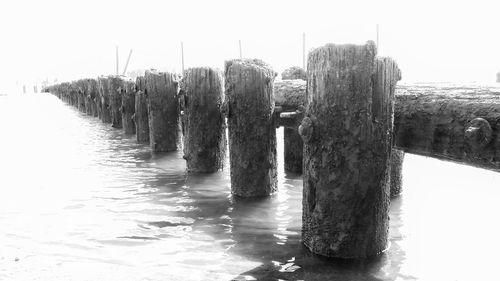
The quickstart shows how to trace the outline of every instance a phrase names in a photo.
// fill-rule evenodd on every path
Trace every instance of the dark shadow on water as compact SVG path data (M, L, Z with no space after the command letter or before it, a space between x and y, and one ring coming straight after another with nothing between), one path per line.
M238 198L231 195L230 188L229 171L225 170L210 174L188 174L185 170L185 162L180 152L160 154L151 154L150 159L143 159L157 169L145 183L138 195L143 195L149 203L161 206L173 206L176 210L163 215L172 219L145 221L138 223L139 228L166 229L185 226L192 228L192 231L201 231L213 237L225 248L227 253L243 257L260 265L250 270L241 273L231 280L386 280L394 280L398 275L400 259L404 259L404 253L397 243L393 243L387 252L377 257L364 260L349 260L329 259L312 254L301 244L302 175L286 173L279 183L279 190L276 194L264 198L250 199ZM157 234L158 240L169 236Z

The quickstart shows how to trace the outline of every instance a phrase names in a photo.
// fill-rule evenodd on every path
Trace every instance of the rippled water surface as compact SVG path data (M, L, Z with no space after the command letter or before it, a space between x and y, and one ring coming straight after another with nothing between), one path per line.
M279 191L269 198L257 200L236 200L230 196L229 170L207 175L187 175L181 153L152 155L147 146L136 144L134 136L130 136L76 110L49 94L0 96L0 280L412 280L499 280L496 257L499 252L500 175L492 172L411 155L407 155L404 168L404 195L391 202L390 248L381 256L371 260L352 262L324 259L311 254L300 244L302 176L284 173L282 162L282 142L279 143ZM277 138L283 138L280 130Z

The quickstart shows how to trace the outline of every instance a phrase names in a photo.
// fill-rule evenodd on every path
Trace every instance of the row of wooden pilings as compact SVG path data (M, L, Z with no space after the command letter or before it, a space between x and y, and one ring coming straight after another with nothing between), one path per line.
M402 74L393 59L377 57L374 42L363 45L326 45L309 52L307 73L298 69L289 69L282 74L283 81L274 81L276 74L269 65L259 60L233 60L225 62L224 74L213 68L190 68L180 76L166 72L148 71L134 82L118 76L101 77L50 86L47 90L83 111L131 134L136 133L138 142L149 143L153 152L174 151L183 146L188 172L213 172L222 168L226 152L226 123L228 133L231 186L232 194L243 197L266 196L275 192L277 185L276 128L282 125L285 129L285 170L303 173L303 218L302 235L303 243L314 253L330 257L351 258L362 258L379 254L387 248L389 224L389 198L401 191L401 168L404 152L393 147L393 134L395 87ZM407 150L412 150L411 140L397 135L395 143L404 143ZM486 162L498 167L495 159ZM483 146L490 149L491 143Z

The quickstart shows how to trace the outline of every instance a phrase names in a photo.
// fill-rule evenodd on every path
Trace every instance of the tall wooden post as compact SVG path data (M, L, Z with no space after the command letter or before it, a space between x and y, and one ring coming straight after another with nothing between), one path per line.
M177 150L181 145L180 141L179 124L178 99L177 95L178 87L178 83L174 74L166 72L159 72L153 70L145 72L145 84L148 100L150 140L151 149L155 152L165 152Z
M393 149L391 157L391 165L390 188L390 194L391 198L396 197L402 193L403 177L402 172L405 153L404 151L397 149Z
M225 119L221 111L223 99L223 81L222 74L216 69L205 67L187 69L183 78L183 91L185 96L183 105L185 118L184 129L184 157L187 162L187 168L188 172L214 172L223 168L226 149Z
M118 77L119 73L119 48L117 44L116 46L115 52L116 66L116 74Z
M363 258L379 254L387 248L389 224L389 167L391 154L392 112L395 85L400 76L396 65L391 59L376 59L376 45L371 41L364 45L328 45L311 51L308 58L308 104L306 114L298 130L304 141L303 227L302 232L303 243L314 253L330 257L347 258Z
M85 108L86 114L92 116L92 100L90 95L91 89L90 79L84 79L85 91Z
M302 173L303 149L303 142L296 128L292 128L284 127L284 156L285 170L296 173ZM306 75L305 70L297 67L292 67L285 70L282 74L282 80L295 80L297 79L306 80ZM295 99L301 101L301 106L306 106L307 102L306 92L304 88L304 90L299 97L298 95Z
M110 101L111 119L112 127L121 129L123 127L122 122L121 105L122 107L122 96L125 91L124 88L124 80L119 76L109 76L108 80L108 84L110 97Z
M181 61L182 59L181 64L182 62L181 67L181 69L183 76L184 74L185 67L184 62L184 52L183 43L181 40Z
M239 42L239 57L241 61L242 58L242 49L241 40L239 40L238 44Z
M123 82L122 104L121 109L122 123L125 134L135 134L136 132L135 121L134 123L133 117L135 113L135 94L136 96L135 84L133 81L127 80Z
M108 77L100 76L98 79L99 97L100 95L101 103L100 101L101 107L101 119L103 123L111 123L110 101L109 86Z
M305 31L303 34L302 43L303 43L302 46L302 63L303 63L302 67L305 71L306 67L306 54L305 49L306 41L305 43L306 37Z
M276 74L269 65L259 60L245 60L226 61L225 65L226 97L229 140L231 175L231 190L234 195L245 197L267 196L275 191L277 182L276 143L276 135L274 113L274 105L273 82Z
M89 89L89 93L91 109L91 115L95 117L99 117L100 119L100 108L98 108L98 95L99 97L98 91L97 80L95 79L88 79Z
M135 98L135 111L134 118L136 129L136 135L138 143L149 143L149 122L147 104L147 96L145 92L145 76L141 76L136 78L136 88L137 92Z

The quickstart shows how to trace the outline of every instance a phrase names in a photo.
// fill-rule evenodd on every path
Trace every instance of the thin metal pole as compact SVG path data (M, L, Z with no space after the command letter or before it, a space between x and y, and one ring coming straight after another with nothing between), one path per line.
M305 71L306 67L306 63L305 59L306 61L305 54L305 46L306 42L305 44L306 36L304 31L303 36L302 52L303 50L302 54L303 56L302 55L303 63L303 68Z
M122 75L125 75L126 71L128 67L129 62L133 51L131 48L127 59L126 64L123 71Z
M184 74L184 52L183 47L183 43L181 40L181 52L182 66L181 65L182 74Z
M379 24L377 24L376 27L376 44L378 51L380 51L379 42Z
M118 45L116 45L116 75L119 75L119 54Z
M241 40L239 40L239 54L241 60L242 58L242 53Z

